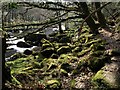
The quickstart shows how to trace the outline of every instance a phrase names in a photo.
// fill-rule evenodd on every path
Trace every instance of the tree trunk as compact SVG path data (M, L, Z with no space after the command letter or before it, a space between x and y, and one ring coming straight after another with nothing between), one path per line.
M100 10L96 12L97 19L101 26L101 27L105 28L103 27L107 27L105 18L102 12L100 11L102 10ZM95 7L96 9L100 8L100 2L95 2L94 5L95 3Z
M98 28L95 23L92 17L90 16L86 21L86 22L89 27L91 32L94 33L98 33L97 28ZM82 19L85 19L90 13L87 5L86 2L80 2L80 5L84 14L85 17Z

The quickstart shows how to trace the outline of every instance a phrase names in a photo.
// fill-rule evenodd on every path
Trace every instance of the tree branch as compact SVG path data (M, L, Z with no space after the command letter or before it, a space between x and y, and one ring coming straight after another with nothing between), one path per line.
M79 31L78 36L79 36L83 26L86 20L93 14L102 9L106 6L112 2L109 2L105 4L99 8L95 10L91 13L83 20L81 25L79 29L78 28Z

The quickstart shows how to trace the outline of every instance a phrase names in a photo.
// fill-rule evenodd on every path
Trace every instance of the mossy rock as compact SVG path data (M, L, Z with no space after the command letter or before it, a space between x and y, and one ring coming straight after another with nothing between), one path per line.
M42 44L42 48L43 50L47 48L51 47L53 46L47 43L46 44Z
M92 51L94 52L90 55L97 57L101 56L99 55L104 55L104 51L99 51L101 50L97 51Z
M26 49L23 53L26 55L31 55L33 53L32 50Z
M101 43L95 43L94 46L94 50L105 50L105 46L100 44Z
M59 39L60 39L64 37L68 37L67 36L66 34L59 34L55 36Z
M51 80L48 80L46 83L46 89L60 89L61 87L61 82L59 80L55 79Z
M111 88L111 86L106 80L104 76L104 71L103 70L99 70L96 74L92 79L92 83L94 84L95 88L100 89L106 89L104 90Z
M59 43L70 43L71 42L70 37L62 37L59 41Z
M59 56L58 55L53 53L51 57L51 58L56 59L58 59Z
M71 48L68 46L64 46L60 47L57 51L58 55L63 54L67 54L65 53L71 52Z
M112 49L114 50L110 50L108 54L111 56L120 56L120 49Z
M67 64L69 63L64 63L61 65L61 69L63 69L68 72L72 71L71 70L71 65Z
M67 43L58 43L58 48L59 48L63 46L67 46Z
M64 76L68 76L68 72L66 70L62 69L60 69L60 74Z
M107 64L110 60L110 58L106 56L103 56L99 57L91 57L88 61L88 65L91 70L96 72L97 71L101 69L105 64L106 62Z
M52 33L48 35L50 36L48 37L54 37L59 33Z
M24 57L25 56L21 53L16 53L10 57L9 61L12 61L17 59L20 58Z
M35 46L40 44L42 39L45 38L43 39L47 39L46 35L44 34L29 34L24 37L25 42L27 42L32 45L36 45Z
M76 47L76 48L71 51L73 52L80 52L82 49L80 47Z
M43 50L42 49L41 53L44 57L48 58L55 52L54 49L55 48L47 48Z

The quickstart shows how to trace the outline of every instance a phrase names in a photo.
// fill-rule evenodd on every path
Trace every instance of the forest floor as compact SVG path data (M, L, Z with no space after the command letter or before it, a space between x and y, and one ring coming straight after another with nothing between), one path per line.
M98 32L101 33L97 36L100 37L103 41L104 39L107 43L105 46L105 48L106 52L110 52L111 50L118 49L119 51L120 47L120 32L116 32L112 31L109 29L103 29ZM106 72L105 75L106 78L110 80L111 83L115 84L116 82L117 77L119 77L120 75L120 55L114 56L115 55L111 56L111 63L108 63L104 66L106 66L103 70ZM76 79L77 83L76 84L76 88L94 88L94 87L91 83L90 81L92 76L93 76L96 74L90 71L86 73L82 73L84 74L81 76L77 76ZM82 58L86 57L86 55L83 57Z
M87 32L82 33L80 40L75 41L73 45L71 44L74 48L79 47L83 50L79 52L81 53L79 54L78 52L74 54L73 53L67 54L62 54L56 59L49 58L43 59L45 58L41 57L41 54L35 56L31 55L29 55L25 57L20 57L17 59L12 61L8 61L7 64L9 66L12 68L11 71L13 76L15 77L13 81L15 81L12 83L16 83L21 85L21 87L17 86L19 85L10 84L10 88L17 88L13 90L18 90L18 88L26 88L25 90L36 90L34 89L26 89L29 88L34 88L35 86L42 89L48 86L49 84L50 83L50 86L54 86L54 82L58 84L58 86L55 85L56 87L61 86L61 88L66 89L74 89L72 88L79 89L89 89L97 88L92 81L93 79L100 70L103 70L104 72L104 77L106 77L107 81L113 84L113 85L117 85L117 78L120 82L120 77L119 79L120 73L120 32L116 32L111 30L104 29L100 29L102 30L99 30L100 35L99 33L97 36L92 36ZM111 55L111 51L116 50L116 48L118 52L116 56L116 53L115 53ZM51 42L47 41L46 44L44 40L44 46L45 44L47 45L50 43L51 46ZM109 58L105 58L104 52L105 53L107 53ZM58 48L65 47L64 43L63 45L59 47L55 47ZM41 82L40 83L36 83L37 80L41 80ZM100 44L103 48L101 48L97 49ZM80 42L81 39L85 40L85 42ZM110 62L109 63L105 63L109 60L110 58ZM89 35L89 39L85 38ZM55 43L55 45L56 45L61 43ZM25 72L28 74L21 74ZM60 70L64 70L64 72L62 71L57 71ZM98 41L102 40L102 42L100 42ZM24 75L27 77L26 79L24 76ZM7 86L9 87L9 82ZM18 82L19 80L21 83ZM103 42L104 40L105 42L105 43ZM105 48L104 49L104 50L101 49ZM64 48L63 51L65 51ZM60 81L57 80L60 79ZM49 83L47 83L45 82L49 82ZM37 60L42 60L40 61ZM30 81L33 80L32 82ZM74 45L75 43L75 47ZM82 43L82 47L81 45Z

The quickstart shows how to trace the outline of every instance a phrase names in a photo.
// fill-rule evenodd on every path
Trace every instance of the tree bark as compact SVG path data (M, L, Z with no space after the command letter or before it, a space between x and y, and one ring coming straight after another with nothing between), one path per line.
M102 10L100 10L96 12L97 19L101 26L101 27L105 28L103 27L107 27L105 18L102 12L100 11ZM96 10L97 9L101 7L100 2L96 2L94 3L95 5Z
M98 28L95 23L91 15L89 18L87 18L86 22L90 29L90 32L94 33L98 33L97 28ZM85 16L83 19L85 19L90 13L87 5L86 2L80 2L80 5Z

